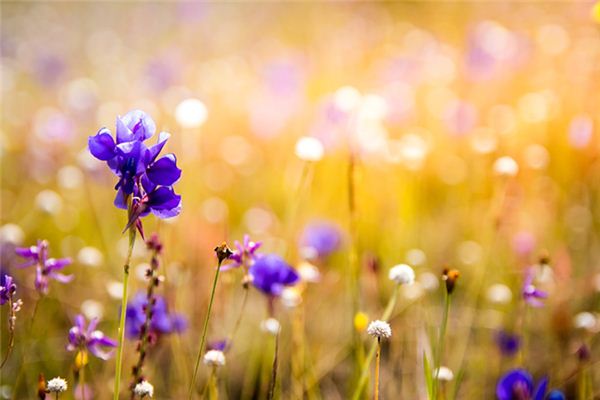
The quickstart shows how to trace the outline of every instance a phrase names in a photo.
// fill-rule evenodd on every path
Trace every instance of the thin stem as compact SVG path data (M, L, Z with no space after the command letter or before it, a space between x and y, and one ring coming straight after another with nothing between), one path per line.
M81 392L82 400L85 400L85 366L84 364L80 370L79 377L79 384Z
M361 367L361 374L354 392L352 398L354 400L358 400L361 396L361 394L366 383L368 376L369 366L376 352L377 343L373 343L366 358L365 359ZM400 286L396 285L383 314L380 320L386 321L390 318L395 307Z
M0 365L0 370L4 366L8 359L13 349L14 345L14 335L15 325L16 313L14 310L12 295L10 298L9 296L8 306L10 311L9 320L9 341L7 351Z
M439 335L438 342L437 351L435 352L434 371L433 398L433 399L437 399L438 390L439 382L438 375L442 357L443 357L445 340L444 339L446 331L448 317L450 304L451 295L446 291L444 291L445 295L445 305L443 313L442 322Z
M269 384L269 387L267 399L272 400L274 397L277 375L278 363L278 359L279 337L279 331L275 337L275 351L273 363L272 368L272 372Z
M127 303L129 272L130 263L136 236L136 228L133 226L129 228L129 246L127 255L123 270L124 274L120 319L118 331L118 343L116 361L116 366L113 399L118 400L119 399L123 349L124 335L125 319Z
M188 398L192 400L193 391L195 384L200 363L205 343L208 326L209 321L213 303L220 270L222 261L220 258L216 269L210 298L208 308L207 314L205 318L202 336L193 374L192 380L189 389Z
M235 337L240 325L243 318L244 312L247 302L249 290L247 286L245 287L244 288L244 295L238 318L237 318L232 331L230 335L229 336L229 340L226 346L229 347Z
M375 381L374 396L374 400L378 400L379 398L379 383L380 369L381 347L381 340L378 336L377 341L376 359L375 370Z

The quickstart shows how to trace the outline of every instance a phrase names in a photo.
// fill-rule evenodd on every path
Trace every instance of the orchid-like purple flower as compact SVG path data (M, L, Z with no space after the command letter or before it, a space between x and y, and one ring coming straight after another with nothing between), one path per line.
M285 286L290 286L296 284L299 280L299 276L297 272L280 257L274 254L270 254L257 258L250 267L249 272L252 280L252 284L258 289L269 296L279 296Z
M543 378L535 387L533 378L528 372L522 369L515 369L508 372L500 378L497 384L496 391L496 396L498 400L543 400L545 395L548 383L547 378Z
M300 242L302 255L307 259L324 258L328 256L340 247L342 240L342 236L338 227L334 224L327 222L317 222L308 225L303 232Z
M104 348L113 348L117 346L117 342L105 336L104 333L96 329L98 322L97 318L92 319L86 329L86 322L83 315L77 315L75 318L75 325L69 329L67 351L88 351L97 357L103 360L106 360L112 357L114 351L110 350L106 351Z
M249 235L245 234L242 243L236 240L234 243L236 250L229 256L229 260L233 261L233 263L230 263L221 267L221 270L226 270L243 266L248 267L252 265L256 259L261 256L256 251L261 247L262 243L258 242L251 241Z
M21 269L35 265L36 267L35 287L41 294L47 294L50 278L61 283L67 283L73 280L74 275L65 275L58 272L71 263L71 258L65 258L58 259L52 258L48 258L49 248L49 243L45 240L38 240L37 245L23 248L19 247L15 249L16 254L26 259L26 262L19 266Z
M150 331L153 335L174 333L184 331L187 327L187 320L183 315L179 314L170 313L164 298L159 296L155 296L156 301L152 309L152 317L150 323ZM128 304L126 310L126 319L125 332L128 338L133 339L138 338L146 319L146 306L148 302L145 293L138 292Z
M0 305L3 305L10 301L12 297L16 293L17 287L11 275L3 274L0 277Z
M537 289L533 283L535 275L535 272L533 268L529 268L526 272L525 278L522 290L522 295L524 300L530 305L534 307L541 307L545 304L540 300L548 297L547 293L541 290Z
M102 161L106 161L109 168L119 179L115 187L117 192L114 204L119 208L128 209L127 201L129 196L133 196L132 215L127 227L131 226L139 217L144 216L151 212L160 218L168 218L178 215L181 209L181 197L173 192L172 185L181 177L181 171L176 164L176 158L174 154L167 154L159 158L158 157L171 134L164 132L159 133L157 143L148 148L144 142L153 136L156 130L156 126L152 118L142 111L134 110L122 117L118 117L116 123L116 139L107 128L101 128L95 136L90 136L88 140L88 146L92 155Z

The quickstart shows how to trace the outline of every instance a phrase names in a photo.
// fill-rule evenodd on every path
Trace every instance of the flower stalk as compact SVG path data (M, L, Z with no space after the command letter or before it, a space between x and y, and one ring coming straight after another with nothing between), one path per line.
M129 271L132 254L137 232L135 228L129 228L129 244L128 251L123 270L123 285L122 296L121 311L118 332L118 343L116 361L116 366L113 399L118 400L120 391L120 382L122 366L123 344L124 340L125 322L128 292ZM133 211L129 201L129 216Z
M217 256L218 262L214 278L207 312L204 323L203 332L201 338L199 349L196 361L193 375L188 394L188 398L191 399L193 394L198 371L204 349L210 316L216 291L217 284L222 262L231 256L232 252L227 246L225 242L215 248L215 252Z

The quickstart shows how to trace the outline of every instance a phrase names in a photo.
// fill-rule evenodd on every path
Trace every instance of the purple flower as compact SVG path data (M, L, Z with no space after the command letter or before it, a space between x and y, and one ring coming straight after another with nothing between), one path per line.
M505 331L500 331L496 334L495 339L496 343L501 353L506 356L512 356L517 353L520 347L521 341L519 336Z
M243 266L248 267L253 264L256 259L260 256L257 251L263 243L251 241L249 235L245 234L242 243L236 240L234 243L236 250L230 255L228 259L234 262L221 267L221 270L226 270Z
M515 369L508 372L500 378L497 384L496 391L497 400L543 400L546 390L548 382L547 378L543 378L534 389L534 382L532 376L526 371L522 369Z
M85 319L82 314L75 317L75 324L69 331L68 338L69 342L67 346L67 351L83 351L87 350L97 357L103 360L109 359L113 354L113 350L106 351L102 348L106 347L113 348L117 346L117 342L105 336L104 333L96 329L98 322L97 318L92 319L87 327Z
M165 299L159 296L155 296L156 301L152 309L152 316L150 324L150 332L156 334L166 334L185 331L187 325L187 320L180 314L173 314L169 313ZM146 312L145 308L147 304L147 298L145 293L138 292L128 304L126 310L126 321L125 332L128 338L133 339L138 338L142 327L146 319Z
M5 303L9 302L13 295L16 293L17 287L13 280L12 276L3 273L0 277L0 305L4 305Z
M102 161L106 161L109 168L119 179L115 187L117 193L114 204L119 208L127 209L127 199L133 194L133 212L127 228L140 217L144 216L151 212L160 218L169 218L179 214L181 207L181 196L175 194L171 186L181 177L181 171L176 164L177 160L174 154L167 154L162 157L158 158L159 154L171 135L163 131L159 134L157 143L148 148L144 142L153 136L156 130L156 126L153 120L145 113L139 110L133 110L122 117L118 117L116 123L116 139L107 128L101 128L95 136L90 136L88 140L88 146L92 155Z
M301 250L304 257L308 259L323 258L328 256L339 248L342 241L342 237L339 228L334 224L326 222L318 222L307 225L303 233L300 242Z
M221 339L223 340L212 341L207 344L207 351L210 350L217 350L223 352L231 346L231 342L226 339Z
M536 288L533 283L535 272L533 268L529 268L526 272L525 278L522 290L522 295L525 301L530 305L534 307L541 307L545 304L539 299L544 299L548 297L547 293Z
M67 275L57 272L71 263L71 258L66 258L58 259L52 258L48 258L49 246L48 242L44 240L38 240L37 245L23 248L20 247L15 249L16 254L29 260L18 267L23 268L36 265L36 269L35 286L38 291L43 294L47 294L50 278L62 283L68 283L73 279L73 275Z
M293 285L299 281L299 276L294 269L290 266L280 257L276 255L270 254L256 259L250 268L249 273L252 279L252 284L264 293L270 296L279 296L285 286Z
M555 390L557 389L550 391L547 397L546 396L546 400L566 400L566 398L564 394L559 390Z

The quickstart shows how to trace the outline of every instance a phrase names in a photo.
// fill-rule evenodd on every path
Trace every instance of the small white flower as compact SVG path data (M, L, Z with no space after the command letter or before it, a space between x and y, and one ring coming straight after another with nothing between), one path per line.
M154 397L153 396L154 389L152 384L151 384L147 381L144 380L135 385L134 390L134 394L142 398L146 396L150 397Z
M225 365L226 360L223 352L219 350L210 350L204 355L203 362L204 364L210 366L217 367Z
M274 318L269 318L261 322L261 330L268 333L273 335L277 335L279 333L280 329L280 324L278 320Z
M589 312L581 312L576 314L574 318L574 325L576 328L591 331L593 331L596 326L597 321L595 315Z
M295 152L296 156L302 160L309 161L318 161L322 159L324 153L324 149L323 145L317 138L305 136L300 138L297 142L295 146Z
M386 339L391 337L392 333L390 325L386 321L376 320L371 322L367 328L367 333L372 336L378 338L382 338Z
M302 298L297 288L291 287L287 287L282 290L281 296L281 301L284 306L289 308L293 308L297 306L302 302Z
M398 264L390 269L389 274L389 279L395 282L400 285L405 284L409 285L414 283L415 278L415 274L413 269L409 266L405 264Z
M493 167L494 171L497 175L506 176L514 176L518 173L519 167L516 161L512 158L508 156L504 156L497 159L494 163Z
M503 284L497 283L499 284L494 284L489 287L486 293L487 300L491 302L498 304L505 304L509 303L512 299L512 293L511 289L507 286Z
M453 380L454 376L452 370L447 367L443 366L440 366L439 369L436 369L434 375L438 380L443 381L449 381Z
M46 387L48 392L53 393L61 393L66 391L68 386L66 380L62 378L58 377L57 377L48 381Z

